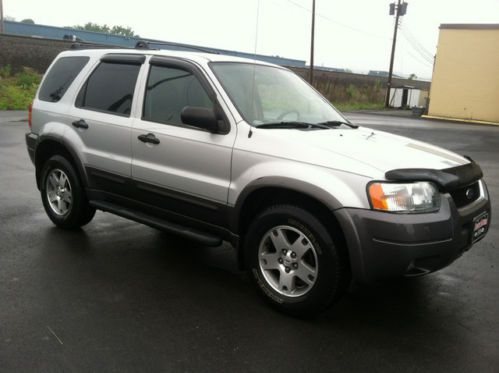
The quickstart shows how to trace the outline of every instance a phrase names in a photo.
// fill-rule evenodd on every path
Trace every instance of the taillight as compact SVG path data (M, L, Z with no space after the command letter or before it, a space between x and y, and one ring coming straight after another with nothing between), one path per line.
M29 128L31 131L32 127L32 103L30 103L28 109L28 122Z

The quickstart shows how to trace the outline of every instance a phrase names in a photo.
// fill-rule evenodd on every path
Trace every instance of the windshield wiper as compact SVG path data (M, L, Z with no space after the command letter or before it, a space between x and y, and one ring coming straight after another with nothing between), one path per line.
M338 127L342 125L346 125L352 128L358 128L359 126L346 121L337 120L333 120L331 121L327 121L318 123L318 124L335 127Z
M326 125L321 123L313 123L294 121L283 121L279 122L276 122L256 124L253 126L257 128L278 129L290 129L299 128L308 129L312 128L331 129L331 126Z

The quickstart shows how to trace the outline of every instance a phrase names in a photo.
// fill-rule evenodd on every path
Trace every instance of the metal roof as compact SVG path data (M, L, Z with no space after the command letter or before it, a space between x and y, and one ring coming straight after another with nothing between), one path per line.
M464 29L481 30L494 29L499 30L499 24L441 24L439 29Z
M119 35L114 35L105 33L81 30L65 27L59 27L36 24L29 24L11 21L4 21L5 33L17 35L42 37L51 39L62 40L65 35L73 35L79 38L83 42L108 45L113 45L128 48L134 48L138 41L148 41L152 46L163 42L163 41L138 37L127 37ZM183 51L202 49L216 53L256 60L279 65L295 67L305 67L307 61L277 56L270 56L250 53L216 48L193 45L171 42L165 42L169 45L162 46L161 49Z

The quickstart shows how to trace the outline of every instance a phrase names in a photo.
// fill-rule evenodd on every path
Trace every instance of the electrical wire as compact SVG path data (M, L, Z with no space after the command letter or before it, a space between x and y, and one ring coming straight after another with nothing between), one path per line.
M427 63L431 65L433 65L434 60L433 57L429 57L422 53L410 40L406 39L408 42L409 46L411 46L414 51L418 53L420 59L424 60Z
M402 35L407 42L412 46L414 50L418 52L421 56L423 58L429 62L433 63L434 56L420 43L408 29L405 26L400 28L402 32Z
M414 60L428 67L433 67L433 63L431 63L416 56L409 51L405 50L404 52L410 56Z
M391 39L385 36L375 34L368 31L350 26L346 24L333 19L318 12L316 12L316 16L341 27L346 28L351 30L371 37L386 40ZM310 13L312 12L312 10L300 4L293 0L285 0L289 3L297 7Z
M429 51L420 43L416 37L406 25L404 25L402 29L402 32L409 36L418 46L423 52L431 57L433 57L433 54Z

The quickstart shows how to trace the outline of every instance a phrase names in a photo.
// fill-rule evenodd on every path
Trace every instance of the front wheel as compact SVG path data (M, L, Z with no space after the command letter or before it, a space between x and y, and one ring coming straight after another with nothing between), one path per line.
M41 179L41 196L44 207L47 214L54 224L65 229L76 229L86 224L91 221L95 214L95 209L89 205L82 186L74 168L68 160L61 156L57 155L52 157L44 164Z
M313 316L323 311L333 304L345 291L350 281L350 272L345 248L341 244L341 240L335 239L321 221L312 214L300 207L288 205L278 205L268 209L254 219L247 232L245 242L246 263L248 263L250 274L260 293L271 305L281 311L292 315L306 317Z

